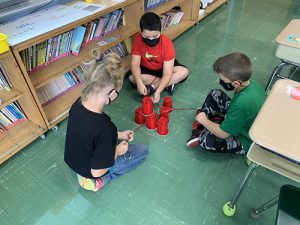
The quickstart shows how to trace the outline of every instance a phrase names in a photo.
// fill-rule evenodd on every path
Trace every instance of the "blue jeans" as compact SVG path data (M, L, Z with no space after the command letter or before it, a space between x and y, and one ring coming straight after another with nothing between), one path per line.
M118 156L115 162L114 166L112 166L107 174L101 177L101 181L102 180L104 185L112 180L129 171L136 168L138 166L147 158L148 154L148 146L141 144L129 144L128 149L128 150L125 154Z

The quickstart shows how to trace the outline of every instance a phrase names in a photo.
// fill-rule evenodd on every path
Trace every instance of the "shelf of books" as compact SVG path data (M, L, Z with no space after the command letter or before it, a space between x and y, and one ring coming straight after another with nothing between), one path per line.
M70 68L74 68L80 65L83 60L90 57L90 53L93 49L97 48L102 52L110 48L120 42L123 41L136 33L137 31L135 27L125 26L127 27L121 27L110 35L98 42L96 41L89 44L83 47L77 55L69 54L54 63L49 63L48 65L41 68L35 71L30 74L30 78L32 83L35 88L38 88L42 86L51 79L54 79L61 74L67 72Z
M31 94L31 93L23 77L11 52L10 51L0 55L0 133L0 163L2 163L28 144L44 133L47 128L45 123Z
M72 72L69 72L53 80L37 90L37 94L50 124L50 126L53 126L61 121L68 116L69 109L73 103L80 95L84 82L83 73L79 71L85 71L84 65L81 65L73 70ZM130 57L127 52L123 57L125 70L128 71L130 68ZM108 54L111 51L107 51Z
M161 1L157 1L145 0L145 11L148 12L153 12L159 15L160 14L165 13L165 12L170 10L174 7L180 5L185 0L171 0L167 1L163 0Z
M80 95L82 89L82 85L78 86L57 98L54 103L45 105L43 108L45 112L50 125L55 124L56 124L61 121L68 116L68 113L69 109L74 102ZM61 105L61 108L56 106Z
M138 22L143 12L143 2L138 0L125 1L121 3L99 0L93 2L107 5L107 8L89 17L89 20L83 19L79 22L75 22L68 26L63 28L59 28L60 34L56 30L48 34L20 44L13 47L13 51L25 78L37 103L43 117L47 124L48 128L53 127L68 115L68 111L72 104L80 95L84 80L83 75L86 68L83 63L86 59L90 59L94 55L95 49L102 54L98 60L101 60L101 56L110 52L114 52L127 61L129 54L125 43L139 30L139 26Z
M149 11L154 12L159 15L160 15L162 23L162 29L163 33L171 39L174 39L181 34L191 27L196 23L197 19L193 18L193 0L180 0L158 1L145 0L145 12Z
M200 21L210 14L211 13L221 6L226 3L228 3L229 0L214 0L213 2L208 4L207 7L199 10L199 14L198 21Z

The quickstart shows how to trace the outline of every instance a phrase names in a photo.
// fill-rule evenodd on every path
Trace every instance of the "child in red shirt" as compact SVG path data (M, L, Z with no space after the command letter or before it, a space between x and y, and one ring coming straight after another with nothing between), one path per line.
M179 63L175 58L175 50L172 41L163 34L161 32L161 21L159 16L152 12L148 12L143 15L140 20L140 26L141 32L136 35L134 39L131 53L132 57L131 64L131 71L132 75L129 76L129 80L132 86L137 89L140 94L143 95L154 94L153 98L154 104L160 100L160 93L166 88L170 95L173 95L175 90L175 84L185 81L188 75L188 69Z

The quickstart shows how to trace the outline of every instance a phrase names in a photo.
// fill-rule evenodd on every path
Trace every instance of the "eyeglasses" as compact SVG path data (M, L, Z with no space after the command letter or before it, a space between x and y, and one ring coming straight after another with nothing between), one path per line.
M112 89L108 94L109 103L107 104L110 104L118 98L119 94L119 93L116 89Z
M161 33L160 32L156 35L150 36L148 36L143 33L142 32L142 37L148 39L153 40L151 39L156 39L160 37Z

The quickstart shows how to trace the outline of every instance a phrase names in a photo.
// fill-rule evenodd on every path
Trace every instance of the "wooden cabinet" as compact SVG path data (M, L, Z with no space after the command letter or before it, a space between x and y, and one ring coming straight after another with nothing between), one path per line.
M94 3L98 3L106 7L104 10L82 19L45 34L39 36L12 47L15 56L17 61L37 103L39 109L46 123L48 128L51 128L68 116L69 109L74 101L79 97L83 85L79 85L45 106L42 105L37 95L37 89L41 88L50 81L58 77L80 65L85 60L91 57L90 52L96 48L102 52L109 49L120 42L131 38L139 29L139 20L143 12L143 5L141 0L128 0L120 3L111 1L101 0L95 0ZM79 54L75 56L71 54L61 58L50 64L30 74L27 71L21 57L21 52L35 44L37 44L73 29L80 25L85 24L118 9L122 9L124 12L122 25L117 28L116 30L100 39L94 41L85 46L81 47ZM109 38L110 37L119 37L114 40L104 45L96 45L102 40ZM125 67L129 70L130 61L130 57L128 56L124 58Z
M197 17L193 16L195 12L195 7L193 7L193 4L194 0L170 0L157 5L157 6L144 11L146 12L150 11L160 15L169 11L175 6L179 6L181 10L184 14L182 18L179 23L179 24L172 26L168 29L165 31L163 31L164 34L172 40L174 39L194 25L197 21Z
M218 8L224 4L229 2L229 0L215 0L215 1L208 5L205 9L203 15L200 16L198 13L198 21L200 21L210 14ZM198 3L198 10L200 6L200 0L198 0L197 5Z
M9 51L0 55L0 62L5 70L8 77L12 84L12 89L8 91L4 89L0 91L0 95L1 101L0 110L12 103L17 101L27 117L27 120L19 123L14 124L11 128L0 134L0 163L2 163L45 132L47 128L42 116L29 88L28 87L16 62L12 53Z

